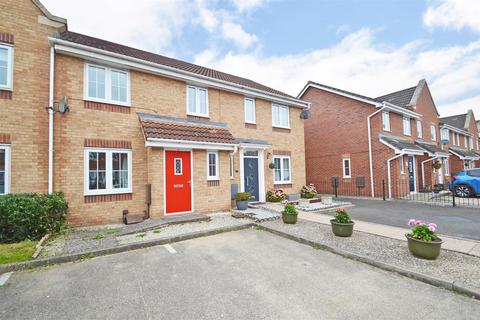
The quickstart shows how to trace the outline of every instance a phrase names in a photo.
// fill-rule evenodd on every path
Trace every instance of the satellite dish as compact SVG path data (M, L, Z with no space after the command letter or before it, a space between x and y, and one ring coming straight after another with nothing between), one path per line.
M68 98L65 96L59 100L58 107L58 111L61 113L65 113L70 111L68 103Z

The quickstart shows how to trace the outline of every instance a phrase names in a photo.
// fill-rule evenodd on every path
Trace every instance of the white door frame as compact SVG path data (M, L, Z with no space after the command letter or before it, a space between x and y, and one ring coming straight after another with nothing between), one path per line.
M194 184L193 161L193 150L191 149L182 149L168 148L164 148L163 151L163 177L164 181L163 185L164 199L164 215L167 216L178 215L183 214L190 213L194 212ZM167 213L166 208L166 201L167 196L166 191L166 153L167 151L171 151L190 152L191 177L191 181L190 185L191 191L191 210L182 212Z
M417 172L416 168L417 164L417 159L416 155L412 154L407 154L407 162L409 166L410 163L408 157L411 156L413 157L413 167L414 185L414 191L410 191L410 193L415 193L418 191L417 184ZM408 171L408 167L407 165L407 169ZM409 176L409 171L408 174Z
M247 151L258 151L258 157L251 157L247 156L247 158L258 158L258 163L259 193L259 197L258 202L265 202L265 183L264 160L264 148L241 147L239 148L240 162L240 192L244 192L245 188L244 183L244 157L245 159L244 153Z

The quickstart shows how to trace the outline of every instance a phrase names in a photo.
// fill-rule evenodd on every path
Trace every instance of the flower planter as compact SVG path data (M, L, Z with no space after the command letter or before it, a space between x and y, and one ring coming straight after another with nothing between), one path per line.
M410 234L406 234L406 239L407 237L409 251L415 256L420 258L434 260L439 256L441 248L443 241L439 238L433 241L424 241L413 238Z
M331 196L321 196L321 202L324 204L332 204L333 202L333 200Z
M247 210L248 206L248 201L237 201L236 203L238 211L239 210Z
M330 219L333 233L337 236L342 237L350 237L353 233L353 229L354 223L353 221L349 223L340 223L335 220L336 219Z
M297 218L298 214L288 214L282 213L282 219L285 224L296 224L297 222Z

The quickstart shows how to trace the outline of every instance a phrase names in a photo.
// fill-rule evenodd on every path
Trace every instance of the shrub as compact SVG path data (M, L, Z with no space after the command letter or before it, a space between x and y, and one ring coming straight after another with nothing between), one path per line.
M238 192L235 197L236 199L236 201L247 201L251 199L252 197L251 193L247 192Z
M314 184L310 184L302 187L301 192L301 197L303 198L310 199L314 198L317 194L316 188L315 188Z
M49 195L42 195L34 194L11 194L0 196L0 243L9 243L27 240L37 240L43 237L47 233L59 231L64 224L68 206L64 198L63 193L56 193Z
M270 190L272 191L268 191L266 195L266 200L269 202L280 202L286 199L287 197L287 195L282 191L284 190Z
M297 211L294 205L295 204L289 203L287 204L286 204L282 212L282 213L287 214L297 214Z
M438 226L434 223L428 223L420 220L410 219L408 223L408 225L412 227L412 234L411 234L413 238L424 241L433 241L437 239L438 237L436 233L435 232Z
M335 218L336 222L341 223L352 223L351 218L347 211L343 208L344 209L337 209L336 211Z

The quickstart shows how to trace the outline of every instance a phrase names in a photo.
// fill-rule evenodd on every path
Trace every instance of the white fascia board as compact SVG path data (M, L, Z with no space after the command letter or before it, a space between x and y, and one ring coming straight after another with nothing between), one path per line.
M387 146L395 151L396 154L401 154L418 155L422 155L425 153L429 154L428 153L426 150L424 151L408 149L399 149L395 147L387 142L380 138L380 142Z
M239 146L240 148L245 149L256 149L265 150L271 147L271 145L259 144L250 144L240 143Z
M383 105L380 103L358 97L354 95L351 95L347 93L341 91L311 83L308 83L297 97L301 97L308 88L311 87L326 91L352 99L366 103L373 105L377 107L381 107Z
M148 138L144 145L147 147L156 147L169 148L188 149L192 149L215 150L221 150L234 151L237 145L233 144L212 143L206 142L187 141L177 140L164 139Z
M454 132L463 134L464 135L468 136L473 137L473 135L469 133L469 132L452 126L447 124L442 124L440 128L443 129L447 129Z
M411 117L409 118L420 119L421 118L421 114L411 111L406 109L387 102L383 102L382 105L386 108L384 109L392 112L397 113L404 115Z
M192 84L197 84L213 88L216 88L270 101L277 103L299 108L306 109L309 107L309 103L298 99L286 97L274 94L225 81L215 79L193 73L140 59L131 57L70 42L54 38L49 38L50 42L54 45L55 51L59 53L74 56L99 63L108 63L117 66L151 73L185 81Z
M456 152L450 149L449 148L449 152L454 155L458 157L462 160L477 160L480 158L467 156L466 157L462 156Z

